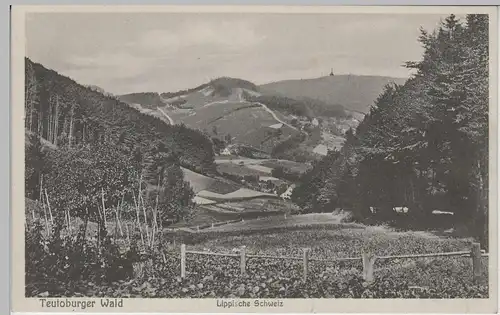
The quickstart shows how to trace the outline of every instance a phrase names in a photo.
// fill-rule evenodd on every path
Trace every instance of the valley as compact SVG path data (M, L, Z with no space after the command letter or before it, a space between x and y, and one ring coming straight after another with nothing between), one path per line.
M272 198L280 199L287 190L291 193L296 180L306 171L311 168L310 162L327 154L328 150L339 150L344 140L343 135L349 128L355 128L362 117L359 113L347 119L343 117L301 116L293 115L279 107L273 109L259 100L262 95L258 87L247 81L230 78L220 78L183 93L142 93L125 95L119 97L143 113L160 118L170 125L181 124L200 130L209 137L220 142L215 158L219 179L209 178L199 179L205 175L190 173L185 169L185 178L194 189L195 195L193 201L199 205L203 205L247 199ZM299 162L283 159L283 155L273 156L278 145L284 146L293 141L298 146L297 150L307 152L308 159ZM272 175L276 169L285 167L296 175L278 178ZM235 183L232 191L220 191L220 186L213 182L223 183L229 181ZM307 106L299 102L299 106Z
M196 88L174 93L136 93L118 97L143 112L160 118L171 125L180 124L203 131L206 135L222 142L221 151L241 146L246 147L243 154L255 158L251 151L259 151L267 157L272 157L276 147L290 145L291 155L281 151L276 157L286 157L295 160L298 154L300 162L319 159L330 150L339 150L344 140L343 136L348 129L355 128L363 118L363 114L353 111L338 110L323 116L318 108L328 108L329 104L316 101L310 104L318 114L312 114L308 101L292 100L291 111L280 104L276 107L275 101L288 103L288 99L281 99L273 93L262 94L261 88L245 80L230 78L220 78ZM242 154L237 148L233 153ZM266 95L273 95L269 99Z
M163 51L151 58L138 42L117 61L120 66L113 80L97 79L108 72L104 65L94 76L96 85L86 85L25 57L24 182L24 225L25 297L264 298L484 298L490 295L489 270L492 266L489 221L488 83L487 40L488 20L476 15L467 16L464 23L451 14L434 32L421 31L422 60L403 63L411 75L404 79L386 76L336 74L306 79L299 78L316 69L303 69L291 59L278 62L266 56L266 61L237 67L227 59L236 58L234 51L266 46L266 38L236 41L217 32L205 39L199 28L176 41L164 34L152 36ZM300 47L311 55L337 47L326 43L320 47L309 44ZM196 54L199 40L214 51L224 46L223 58L215 53ZM190 57L182 74L163 64ZM247 81L245 75L260 81L265 73L285 79L265 84ZM186 56L180 56L171 46L186 44ZM142 55L129 64L120 62L134 52ZM351 69L363 69L367 60L358 60ZM185 90L150 92L165 87L179 87ZM378 61L381 70L391 55L385 54ZM125 94L108 93L102 86L109 86ZM300 58L301 51L289 50L290 57ZM230 73L239 77L218 76Z

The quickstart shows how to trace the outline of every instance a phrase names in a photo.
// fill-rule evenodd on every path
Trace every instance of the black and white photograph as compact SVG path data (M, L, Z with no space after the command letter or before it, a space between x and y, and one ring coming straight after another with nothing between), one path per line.
M24 197L24 244L19 244L23 257L23 298L31 298L46 312L65 306L81 312L93 308L81 298L96 298L98 308L119 308L132 299L212 299L214 309L236 311L279 308L290 299L496 299L496 223L490 217L497 212L492 197L492 140L496 141L490 113L496 106L491 78L498 70L491 66L497 47L489 35L497 14L471 13L451 7L447 11L407 12L223 12L111 11L26 12L24 24L24 113Z

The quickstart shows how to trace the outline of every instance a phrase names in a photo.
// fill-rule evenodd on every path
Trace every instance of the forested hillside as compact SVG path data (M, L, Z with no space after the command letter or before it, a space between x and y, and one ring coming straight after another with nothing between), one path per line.
M335 75L311 79L291 80L287 80L270 83L259 86L259 90L262 94L283 96L299 100L302 99L312 99L320 101L333 106L341 105L346 109L366 113L374 100L386 84L393 82L397 84L403 83L405 79L379 76L341 75Z
M293 199L307 211L330 211L337 207L351 209L361 219L372 216L369 206L378 207L377 216L386 221L394 220L396 214L391 207L408 205L413 222L432 224L431 212L436 209L454 212L454 222L468 227L473 235L487 242L488 202L488 15L468 15L463 23L451 14L432 34L422 30L419 39L425 51L421 61L407 63L406 67L417 70L416 74L402 85L392 84L387 86L356 130L347 134L345 144L339 153L330 153L305 176L293 195Z
M131 146L144 148L159 142L177 157L182 165L193 170L201 172L211 172L214 168L213 162L214 156L211 141L199 131L190 129L183 126L169 126L160 119L140 113L123 102L119 100L78 84L72 80L26 58L26 76L25 129L43 138L57 146L66 146L71 147L93 143L101 143L108 142L112 143L125 142Z
M213 143L199 131L189 129L184 126L171 126L152 116L142 114L124 103L97 90L80 85L72 80L25 58L26 70L25 128L26 132L25 153L25 196L51 208L50 216L63 217L69 221L71 217L79 217L85 220L85 229L89 220L100 224L106 221L106 209L128 209L134 205L152 213L156 222L161 225L179 221L187 216L192 208L193 190L185 180L180 166L204 173L215 173Z
M247 93L244 98L249 101L262 103L266 105L270 108L284 113L290 115L302 116L312 119L319 116L332 117L345 118L347 114L342 105L333 105L327 104L321 101L309 98L294 99L283 96L273 95L266 95L252 96Z

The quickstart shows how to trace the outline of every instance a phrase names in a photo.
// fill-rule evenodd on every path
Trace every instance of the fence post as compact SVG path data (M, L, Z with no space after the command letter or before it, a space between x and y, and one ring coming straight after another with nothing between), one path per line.
M307 281L308 273L309 255L309 248L304 248L303 251L303 281L305 282Z
M372 282L373 278L374 264L377 257L371 253L365 252L362 253L363 271L363 279L367 282Z
M240 249L240 263L241 275L244 275L246 272L246 246L241 246Z
M181 244L181 278L185 278L186 260L186 246L185 244Z
M478 281L480 279L481 275L481 256L480 243L472 243L471 253L473 268L473 275L474 281Z

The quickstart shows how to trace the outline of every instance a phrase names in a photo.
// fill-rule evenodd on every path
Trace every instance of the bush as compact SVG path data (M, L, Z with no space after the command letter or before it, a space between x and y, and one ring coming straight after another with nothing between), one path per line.
M138 250L135 242L126 253L121 252L116 242L107 232L102 224L96 236L97 242L92 241L85 236L87 223L82 224L76 235L67 233L67 230L63 230L62 218L55 218L55 224L48 236L39 220L33 221L26 231L25 248L26 296L34 296L42 292L56 295L69 288L79 281L93 282L103 284L133 278L134 274L133 264L139 260Z
M98 208L102 206L103 198L107 209L115 205L126 195L131 199L130 192L137 191L138 183L137 166L126 156L120 152L120 149L109 144L100 146L88 147L83 147L79 149L63 149L52 152L49 157L51 166L44 176L44 187L47 191L52 207L61 211L68 211L74 216L83 217L88 209L92 219L97 220Z

